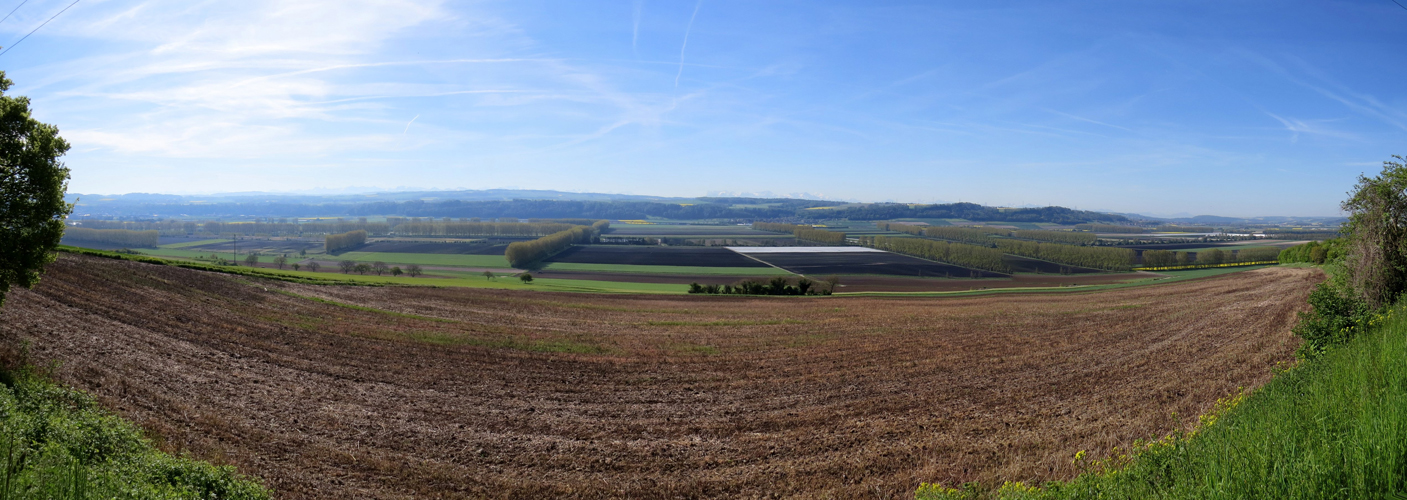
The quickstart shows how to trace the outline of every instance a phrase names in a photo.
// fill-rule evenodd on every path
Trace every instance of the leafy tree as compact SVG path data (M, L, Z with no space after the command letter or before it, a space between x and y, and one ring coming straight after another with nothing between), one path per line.
M290 265L292 267L294 271L298 271L300 268L300 264L298 263L294 263Z
M258 254L254 253L249 253L244 260L246 264L252 267L256 266L259 262L259 258Z
M417 264L411 264L407 267L406 272L410 277L417 277L423 274L422 268Z
M316 261L310 261L306 266L309 270L313 272L317 272L320 266Z
M1398 297L1407 285L1407 165L1403 156L1393 155L1394 161L1386 161L1380 174L1372 179L1362 175L1350 196L1340 207L1351 215L1345 229L1348 239L1348 250L1345 262L1348 277L1354 292L1373 310L1388 304Z
M404 273L402 269L398 266L394 266L396 267L392 267L390 271L393 276L397 276L397 277Z
M274 258L273 262L279 269L283 269L287 263L288 257L281 255Z
M530 273L524 273L518 276L522 283L527 284L531 283L534 278Z
M371 266L372 271L377 275L381 275L389 270L388 266L386 263L379 261L375 261Z
M69 149L70 145L59 136L57 127L39 122L31 117L28 98L7 96L3 94L13 83L0 70L0 305L12 284L28 288L37 283L44 266L56 259L53 251L62 237L65 217L72 211L73 206L63 200L70 171L59 160Z
M338 265L341 271L345 274L351 272L355 270L357 266L357 262L350 260L343 260L338 263Z
M495 278L494 272L486 270L483 273L484 277L485 276L486 280L490 280Z
M363 275L370 271L371 271L371 266L365 263L357 263L352 269L359 274Z

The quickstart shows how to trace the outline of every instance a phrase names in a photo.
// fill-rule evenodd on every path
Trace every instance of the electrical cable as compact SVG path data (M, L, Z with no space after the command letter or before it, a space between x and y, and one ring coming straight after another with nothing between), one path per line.
M0 19L0 23L2 23L10 17L21 7L30 0L24 0L8 14L2 19Z
M73 2L41 24L35 28L23 37L2 51L0 51L0 56L2 56L41 28L79 2L81 0L75 0Z

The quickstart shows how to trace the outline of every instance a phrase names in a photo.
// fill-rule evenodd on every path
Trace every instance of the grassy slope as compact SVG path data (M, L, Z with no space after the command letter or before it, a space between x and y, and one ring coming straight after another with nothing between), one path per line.
M1406 498L1407 488L1407 307L1399 307L1380 319L1379 327L1320 359L1287 371L1218 416L1204 419L1200 431L1146 445L1136 457L1069 481L1034 490L1010 483L998 491L919 489L918 499L963 498L1014 498L1068 499L1101 498L1229 499L1252 498L1299 499L1345 498L1385 499Z
M3 373L5 385L0 386L0 459L6 462L0 469L0 498L72 499L89 498L175 499L204 498L235 499L267 499L270 495L262 486L238 475L232 467L220 467L187 458L168 455L155 448L138 427L106 411L86 394L61 387L27 370Z

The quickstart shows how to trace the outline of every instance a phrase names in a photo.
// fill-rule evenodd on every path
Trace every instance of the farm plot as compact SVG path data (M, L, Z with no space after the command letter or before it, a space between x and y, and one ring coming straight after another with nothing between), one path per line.
M176 450L221 459L265 480L283 498L911 497L918 483L1021 480L1028 484L1075 475L1070 459L1079 450L1103 451L1186 426L1220 397L1267 381L1277 363L1292 360L1297 341L1288 331L1322 273L1313 268L1271 268L1193 281L1081 294L994 296L944 299L613 296L445 288L305 286L130 262L63 255L34 290L14 290L0 314L0 338L29 342L35 363L57 362L56 378L93 394Z
M1015 273L1062 274L1088 274L1105 272L1101 270L1055 263L1016 255L1006 254L1002 259Z
M302 251L309 252L320 251L325 247L322 239L302 239L284 238L270 239L242 238L236 242L226 239L219 240L204 244L178 248L180 249L198 252L231 252L237 248L240 253L255 251L271 254L296 254Z
M862 247L846 247L854 250L845 252L818 252L784 251L748 253L754 258L794 273L812 276L837 275L878 275L963 278L1002 277L1007 275L988 271L975 270Z
M674 238L685 237L710 238L773 238L777 237L790 238L790 235L782 235L775 233L754 230L747 226L674 225L639 225L613 224L610 230L604 234L613 237L670 237Z
M629 245L588 245L572 247L546 260L550 263L608 264L664 266L716 267L768 267L764 264L722 247L672 247Z
M359 251L377 253L405 253L442 255L447 254L476 255L504 255L507 244L497 244L485 241L471 242L427 242L409 241L379 240L374 241L359 249Z

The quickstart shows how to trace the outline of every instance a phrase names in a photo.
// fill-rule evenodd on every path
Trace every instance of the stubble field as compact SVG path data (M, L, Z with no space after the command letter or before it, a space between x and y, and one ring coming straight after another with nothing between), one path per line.
M65 254L35 290L13 292L0 316L0 335L8 342L29 341L36 362L59 361L58 378L83 389L160 436L165 447L232 464L265 480L283 498L634 497L910 497L919 481L1046 480L1072 476L1071 456L1081 449L1101 451L1189 423L1221 396L1267 381L1276 363L1289 360L1297 343L1288 330L1321 272L1305 268L1270 268L1193 281L1080 294L1034 294L942 299L605 296L466 289L308 286Z

